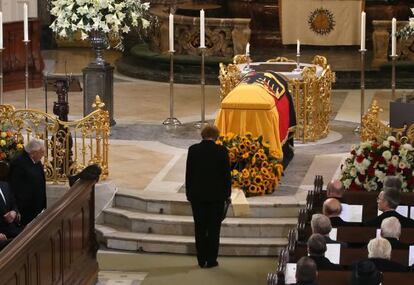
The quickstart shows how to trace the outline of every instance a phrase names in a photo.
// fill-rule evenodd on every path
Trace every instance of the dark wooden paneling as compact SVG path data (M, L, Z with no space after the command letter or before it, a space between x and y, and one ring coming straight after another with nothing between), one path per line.
M80 181L57 202L33 222L14 240L0 253L0 285L7 284L47 285L64 284L72 285L81 284L95 284L98 270L96 259L96 243L94 231L94 216L89 214L94 211L94 199L93 190L94 182Z
M9 23L5 23L3 27L4 44L3 59L4 83L4 91L19 89L23 89L25 86L25 69L26 55L25 46L23 42L23 22L13 22ZM29 86L33 88L42 86L42 73L44 65L40 50L40 31L38 19L29 19L29 26Z

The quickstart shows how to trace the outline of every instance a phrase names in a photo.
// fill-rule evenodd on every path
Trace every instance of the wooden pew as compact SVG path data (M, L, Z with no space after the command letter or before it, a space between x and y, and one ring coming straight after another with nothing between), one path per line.
M23 230L21 234L0 252L0 285L23 284L27 285L38 284L60 284L64 285L83 284L96 284L98 269L96 254L98 247L95 236L94 193L94 186L98 179L100 170L98 166L91 166L86 168L93 171L86 171L80 174L81 179L76 182L56 203L42 213Z
M376 237L376 233L377 227L352 226L342 226L337 228L337 240L343 242L353 244L366 244L372 239ZM414 228L402 228L401 234L400 241L407 244L414 244ZM310 236L312 232L310 225L307 225L304 230L301 241L306 242Z
M351 277L352 271L318 271L318 275L317 282L318 285L349 285ZM383 272L383 280L382 285L391 285L395 284L402 285L412 285L414 278L414 273L410 272L405 273L389 272Z
M349 266L356 262L360 260L366 259L368 255L368 250L365 248L341 248L340 257L340 265ZM408 258L409 254L408 250L396 249L392 250L391 259L392 260L408 267ZM306 246L299 246L294 250L294 255L290 257L289 262L296 262L302 257L307 255L307 250Z

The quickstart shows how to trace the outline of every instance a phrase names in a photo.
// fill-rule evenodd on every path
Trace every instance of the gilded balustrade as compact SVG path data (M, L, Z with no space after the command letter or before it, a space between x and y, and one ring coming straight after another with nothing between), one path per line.
M297 119L297 124L295 132L295 139L300 140L303 142L314 141L324 138L329 134L329 123L331 112L331 93L332 85L335 81L335 74L331 69L325 57L316 55L311 64L320 66L322 70L321 74L316 74L316 66L309 66L304 68L301 79L289 79L289 90L294 101L295 108ZM242 57L239 55L235 56L233 64L225 65L220 63L219 81L220 79L220 95L222 101L231 90L237 86L241 79L241 73L237 65L236 58L239 62ZM284 57L277 57L267 62L294 62Z
M393 135L399 140L404 142L408 142L414 145L414 124L407 126L407 125L402 128L392 128L383 123L380 119L379 115L384 109L380 108L376 100L373 101L367 112L364 115L362 119L361 134L360 132L361 141L374 140L381 142L386 139L388 135Z
M60 120L54 116L41 111L26 109L21 109L15 110L13 106L7 105L0 105L0 118L1 122L10 125L17 137L25 143L32 137L44 139L46 151L43 160L45 175L47 181L60 182L66 181L68 176L74 175L79 172L87 166L95 163L99 165L102 169L101 179L105 179L109 175L108 166L108 159L109 137L110 128L109 123L109 115L108 111L103 110L104 104L97 95L94 105L95 110L82 119L68 122Z

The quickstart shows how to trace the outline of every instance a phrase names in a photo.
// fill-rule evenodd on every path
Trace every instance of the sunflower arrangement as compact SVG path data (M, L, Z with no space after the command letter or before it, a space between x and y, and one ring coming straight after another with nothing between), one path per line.
M232 187L242 189L246 196L255 196L273 193L274 189L278 184L283 171L283 167L279 160L270 154L270 145L263 141L263 136L255 137L249 132L243 136L230 133L219 137L217 144L223 145L228 149L232 172Z
M17 152L21 151L23 149L23 145L22 142L17 139L17 137L13 131L6 125L2 124L0 124L0 160L4 160L9 161L15 156Z
M390 136L382 142L372 141L361 142L359 145L352 146L350 157L346 159L342 169L341 181L346 189L350 191L381 191L385 178L390 175L399 177L402 181L402 192L414 192L414 149L413 145L405 141L397 140L394 136Z

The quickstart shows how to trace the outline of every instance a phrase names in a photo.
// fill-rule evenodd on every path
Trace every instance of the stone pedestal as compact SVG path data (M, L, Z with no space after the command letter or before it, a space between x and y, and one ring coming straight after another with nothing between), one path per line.
M110 126L115 125L114 114L113 107L114 109L113 94L113 75L114 67L106 63L102 65L94 63L90 63L87 67L82 70L83 74L84 90L84 116L85 116L93 111L92 105L95 101L96 95L99 95L102 100L105 104L105 109L109 111Z
M414 123L414 115L413 111L414 105L414 97L412 96L408 96L405 98L399 98L393 102L390 102L390 127L395 128L401 128L405 125L409 126Z

